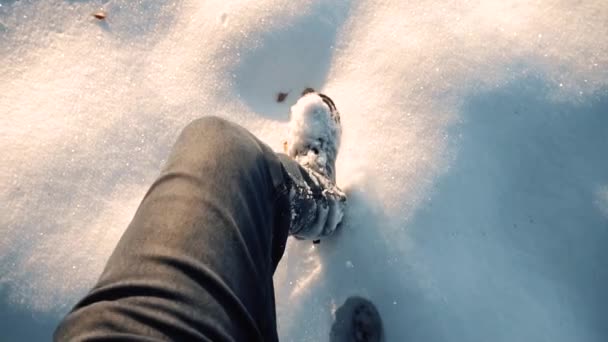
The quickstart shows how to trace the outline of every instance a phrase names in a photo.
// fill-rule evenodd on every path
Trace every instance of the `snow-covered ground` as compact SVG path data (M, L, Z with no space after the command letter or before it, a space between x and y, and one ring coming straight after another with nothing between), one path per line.
M346 226L337 236L318 245L291 240L275 278L280 337L285 341L327 341L334 309L355 293L376 301L385 323L387 341L604 341L608 340L608 47L608 1L333 1L255 0L247 1L59 0L0 0L0 230L0 341L47 340L55 324L95 280L182 126L197 117L214 113L242 124L279 151L286 133L288 108L307 85L331 95L341 112L344 131L338 163L338 182L350 195ZM108 12L103 22L90 14L101 7ZM277 92L290 92L284 103L276 103Z

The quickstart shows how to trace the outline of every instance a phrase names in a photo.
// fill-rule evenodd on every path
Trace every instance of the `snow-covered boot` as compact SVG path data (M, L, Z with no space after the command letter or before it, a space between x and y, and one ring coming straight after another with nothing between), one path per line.
M301 167L296 170L287 170L294 177L294 183L290 191L290 202L292 221L290 232L295 238L316 240L333 233L342 220L346 199L346 195L335 185L335 164L340 143L341 131L340 116L333 101L327 96L308 88L303 93L301 98L291 108L288 140L286 144L286 151L287 155L297 161Z
M330 336L330 342L380 342L384 340L382 322L381 318L374 304L364 298L353 296L355 297L349 297L346 301L335 313L335 321L331 329Z
M301 97L291 109L289 127L289 139L287 143L287 154L303 166L307 167L320 173L330 180L335 183L335 165L341 138L342 129L340 121L340 115L333 101L326 95L316 92L311 88L306 88Z

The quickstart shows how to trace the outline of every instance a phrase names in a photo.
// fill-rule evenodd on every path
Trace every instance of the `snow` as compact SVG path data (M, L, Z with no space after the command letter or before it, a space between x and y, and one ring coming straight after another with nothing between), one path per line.
M329 336L333 312L352 294L374 300L383 318L388 341L605 341L608 335L608 248L608 37L608 5L602 0L577 3L501 1L326 1L260 0L252 1L4 0L0 2L0 148L4 151L0 170L0 326L5 340L47 340L57 320L92 285L146 190L155 177L180 129L193 118L214 113L242 124L280 152L286 136L289 109L303 89L310 86L331 96L340 111L344 131L337 166L337 182L350 196L343 229L320 245L291 240L275 278L280 337L285 341L323 341ZM104 8L107 18L101 22L90 14ZM278 92L289 93L284 103L275 102Z

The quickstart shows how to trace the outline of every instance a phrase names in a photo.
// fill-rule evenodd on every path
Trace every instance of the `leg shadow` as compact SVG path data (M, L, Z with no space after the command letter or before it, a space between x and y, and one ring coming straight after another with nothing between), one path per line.
M526 77L498 89L472 95L461 109L461 123L452 128L452 146L457 146L457 156L448 173L435 183L430 203L418 211L408 228L413 247L408 257L419 266L415 277L428 279L429 289L441 295L433 304L431 319L423 322L416 340L434 341L433 336L441 329L442 340L467 341L602 341L608 336L608 296L605 289L608 284L608 217L601 207L608 204L601 196L608 183L608 92L604 91L578 98L556 98L555 92L541 77ZM412 323L403 320L402 324L407 328Z

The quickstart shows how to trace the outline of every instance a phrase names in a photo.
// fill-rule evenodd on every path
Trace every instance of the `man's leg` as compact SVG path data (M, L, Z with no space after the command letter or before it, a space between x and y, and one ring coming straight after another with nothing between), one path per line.
M97 284L61 323L55 334L56 340L111 339L153 340L157 339L231 341L277 341L273 282L271 277L283 253L290 223L285 172L275 154L245 129L221 119L209 117L195 121L184 130L176 143L164 170L146 194L133 220L119 242Z

